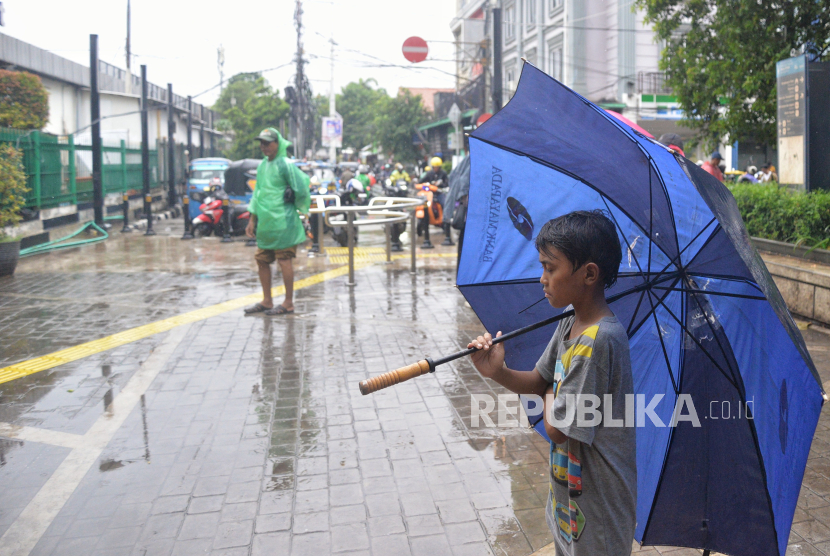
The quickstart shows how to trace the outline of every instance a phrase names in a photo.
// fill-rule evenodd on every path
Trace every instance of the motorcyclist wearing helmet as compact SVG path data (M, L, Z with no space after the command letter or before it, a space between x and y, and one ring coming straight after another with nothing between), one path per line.
M396 163L394 171L391 173L390 178L393 184L400 180L405 180L409 184L411 180L409 175L404 169L403 165L400 163Z
M446 193L449 191L449 179L447 174L442 168L443 162L440 157L435 156L430 161L431 169L423 176L421 181L429 183L436 186L437 191L433 199L443 207L445 206ZM442 245L454 245L451 236L451 227L449 222L443 222L442 227L445 234L445 239Z
M355 178L362 183L364 187L364 191L367 192L371 189L371 180L368 174L369 170L368 166L364 164L360 164L358 168L358 174Z

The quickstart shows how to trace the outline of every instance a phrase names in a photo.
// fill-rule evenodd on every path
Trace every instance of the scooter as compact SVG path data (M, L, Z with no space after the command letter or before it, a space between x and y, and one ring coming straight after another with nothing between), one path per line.
M341 206L365 206L369 204L369 193L365 191L362 183L356 179L351 179L339 193ZM336 226L332 231L332 238L342 247L348 247L348 233L347 226ZM333 221L346 221L346 214L335 214L329 218ZM354 242L357 246L358 238L358 228L354 227Z
M201 212L192 222L192 228L196 237L206 237L212 235L225 236L225 226L223 201L229 198L220 185L204 188L210 192L199 207ZM247 204L241 205L229 204L231 224L230 235L243 235L250 219L250 215Z
M439 188L435 185L428 183L424 183L416 185L417 191L416 196L426 199L426 205L419 207L416 211L416 215L418 222L417 235L420 236L424 233L428 225L432 225L441 227L443 223L443 207L438 201L434 199L435 194L439 192Z

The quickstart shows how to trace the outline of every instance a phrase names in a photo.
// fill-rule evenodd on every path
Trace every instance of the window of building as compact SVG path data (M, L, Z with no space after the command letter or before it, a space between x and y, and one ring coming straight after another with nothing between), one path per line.
M549 47L548 58L549 67L548 70L551 76L558 81L563 82L563 49L560 43Z
M563 5L563 0L548 0L549 7L549 11L551 14L559 10Z
M525 0L525 18L527 27L530 28L534 27L536 22L536 0Z
M508 40L515 38L515 6L512 5L505 8L503 21L504 33L505 38Z

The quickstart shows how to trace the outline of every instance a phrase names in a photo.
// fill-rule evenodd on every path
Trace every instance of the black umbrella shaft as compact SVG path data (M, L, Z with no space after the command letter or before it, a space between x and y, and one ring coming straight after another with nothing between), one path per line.
M493 344L497 344L548 325L574 314L572 309L561 314L510 332L501 336L493 338ZM474 353L479 350L476 348L469 348L462 351L437 359L433 360L433 364L435 367Z

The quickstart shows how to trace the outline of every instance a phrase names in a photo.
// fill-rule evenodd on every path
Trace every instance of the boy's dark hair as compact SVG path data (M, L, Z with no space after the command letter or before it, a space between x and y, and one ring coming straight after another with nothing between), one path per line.
M606 288L613 286L616 282L618 272L622 257L621 245L614 224L606 211L597 209L590 211L575 211L548 221L542 228L536 238L535 243L537 250L541 252L552 246L561 251L573 265L574 271L590 261L598 266Z

